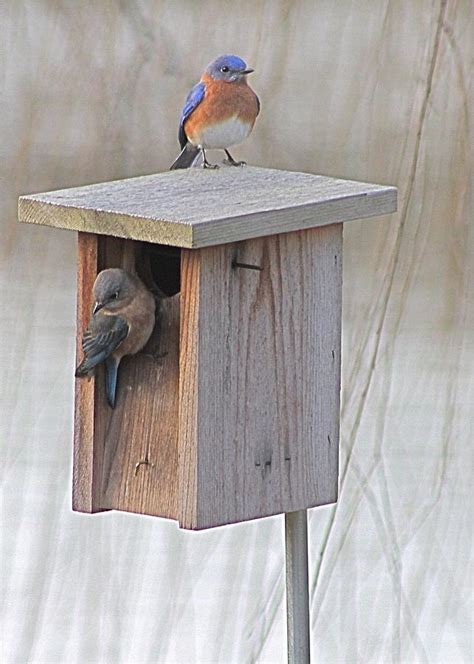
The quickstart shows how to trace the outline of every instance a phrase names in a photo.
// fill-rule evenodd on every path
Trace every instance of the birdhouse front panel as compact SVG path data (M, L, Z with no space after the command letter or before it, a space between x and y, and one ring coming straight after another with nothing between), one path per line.
M75 418L75 446L73 480L73 506L75 510L89 512L116 509L178 519L178 447L179 315L179 295L167 298L159 297L155 329L150 340L142 352L124 359L121 363L115 408L111 409L106 399L104 368L99 366L94 377L87 379L76 378ZM151 288L155 284L147 279L150 268L150 255L143 251L145 244L111 237L80 233L78 258L77 355L81 357L80 341L93 307L91 292L95 277L100 270L111 267L122 267L137 272Z

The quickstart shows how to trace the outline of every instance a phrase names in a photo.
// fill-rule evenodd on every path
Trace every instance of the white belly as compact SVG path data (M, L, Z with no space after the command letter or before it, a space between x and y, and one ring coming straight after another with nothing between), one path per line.
M250 133L252 127L251 123L245 122L234 116L223 122L209 127L197 134L192 135L192 143L200 146L206 149L225 149L241 143L245 140Z

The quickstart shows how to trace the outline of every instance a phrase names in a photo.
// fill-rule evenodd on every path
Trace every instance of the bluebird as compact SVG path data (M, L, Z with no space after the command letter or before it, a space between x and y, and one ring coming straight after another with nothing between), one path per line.
M242 59L234 55L223 55L210 63L198 83L191 90L186 100L180 119L178 136L182 151L169 169L187 168L195 163L200 153L203 160L202 166L206 168L217 168L217 165L212 165L206 160L205 149L223 149L227 156L225 163L238 167L246 162L235 162L227 148L243 143L251 132L260 109L260 103L257 96L247 83L247 75L253 72Z
M100 363L105 362L106 380L106 395L109 404L113 409L115 405L118 368L122 357L136 353L144 347L151 335L155 321L155 301L153 296L137 276L118 268L104 270L98 274L93 287L95 303L90 321L84 333L82 344L84 358L75 371L76 377L86 376Z

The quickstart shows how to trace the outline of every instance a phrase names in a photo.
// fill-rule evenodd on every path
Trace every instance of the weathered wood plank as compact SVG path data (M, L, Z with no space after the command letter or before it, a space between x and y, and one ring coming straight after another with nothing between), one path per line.
M95 436L94 410L95 406L95 376L88 379L75 379L74 447L73 466L73 494L72 501L74 510L91 513L100 510L100 484L99 480L101 456ZM97 235L85 233L78 233L77 283L77 328L78 332L76 338L76 367L82 357L82 332L86 327L89 320L93 305L92 287L98 270L98 239Z
M214 171L195 169L176 171L21 197L19 203L19 217L21 221L190 248L202 247L293 231L360 218L386 214L396 210L397 189L393 187L357 182L309 174L251 167L237 168L228 167Z
M198 427L198 369L200 322L200 312L199 308L200 300L200 273L201 257L200 252L182 250L181 265L181 296L180 346L179 415L179 488L181 502L179 508L179 519L181 524L196 524L197 509Z
M334 502L337 496L340 370L342 224L187 252L190 256L187 270L183 262L182 299L182 339L180 368L182 377L180 416L181 448L191 449L194 456L187 475L195 477L196 488L191 487L194 503L180 515L180 525L189 528L204 528ZM261 267L261 271L231 268L234 260Z

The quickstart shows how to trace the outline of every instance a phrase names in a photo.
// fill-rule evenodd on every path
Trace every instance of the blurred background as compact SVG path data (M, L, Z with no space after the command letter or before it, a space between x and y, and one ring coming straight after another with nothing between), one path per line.
M0 7L1 112L0 116L1 340L1 423L3 507L2 583L3 662L12 663L225 663L285 663L286 657L282 516L199 534L180 532L172 522L126 514L80 515L71 512L71 489L76 233L17 224L17 195L157 172L167 168L178 152L177 122L185 96L211 58L225 52L239 54L256 70L250 82L261 98L262 112L251 138L233 155L255 164L399 186L399 212L394 215L344 225L343 388L339 503L310 511L312 642L314 662L331 664L381 662L465 663L472 661L472 456L474 389L474 248L472 210L472 132L474 3L469 0L356 0L232 1L224 0L2 0Z

